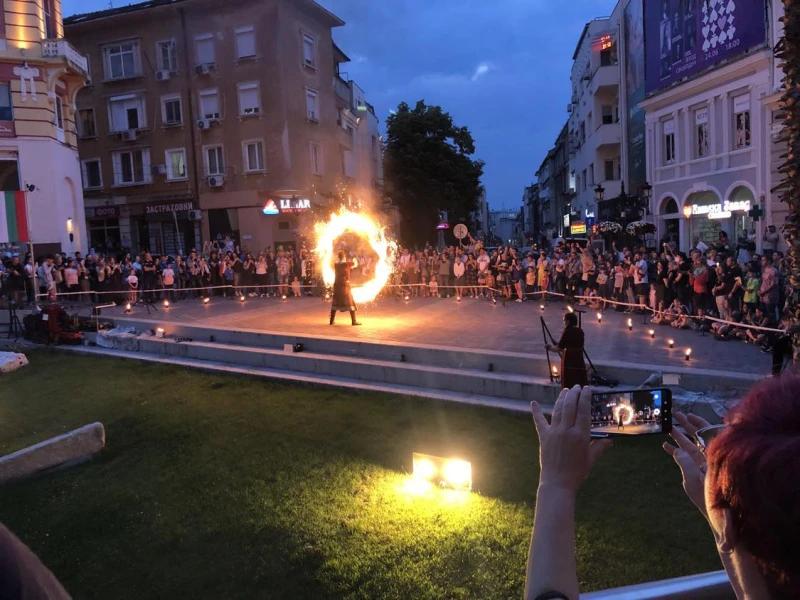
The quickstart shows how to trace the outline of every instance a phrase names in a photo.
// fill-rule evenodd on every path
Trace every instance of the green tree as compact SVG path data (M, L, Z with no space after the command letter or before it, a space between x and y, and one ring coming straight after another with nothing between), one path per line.
M795 0L783 0L785 14L781 19L784 25L784 36L776 46L776 56L783 61L782 66L785 77L783 83L784 128L783 133L788 149L785 159L779 170L785 179L772 191L781 193L781 198L789 207L789 214L784 227L784 232L788 246L786 263L789 284L792 292L787 299L787 306L785 312L791 316L794 322L794 334L795 356L800 352L800 307L797 302L800 291L800 4Z
M398 205L402 219L400 235L403 244L419 247L436 238L437 211L446 209L450 223L469 222L470 214L476 209L484 163L471 158L475 151L472 135L466 127L456 127L450 115L437 106L428 106L421 99L412 110L407 103L400 103L396 113L387 118L387 138L384 162L385 193Z

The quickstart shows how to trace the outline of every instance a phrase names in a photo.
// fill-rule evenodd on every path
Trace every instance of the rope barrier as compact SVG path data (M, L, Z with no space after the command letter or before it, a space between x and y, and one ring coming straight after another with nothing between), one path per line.
M239 290L242 294L246 290L268 290L284 288L291 292L292 284L246 285L238 285L227 284L214 286L168 288L164 287L148 289L143 288L114 290L65 292L56 293L58 299L68 299L77 297L113 295L130 297L135 292L136 296L153 294L199 292L209 294L219 290ZM644 304L625 302L597 296L576 295L571 298L580 301L598 302L598 304L620 306L649 312L653 314L662 314L667 311L658 311ZM710 316L687 315L681 315L694 321L705 320L732 326L741 329L749 329L771 333L785 333L782 329L772 328L740 323ZM482 292L491 292L503 296L505 290L483 285L437 285L436 290L465 290L476 289ZM550 291L539 290L523 294L523 299L549 298L547 297L568 298L567 294ZM430 288L428 283L400 284L386 284L383 289ZM320 286L300 284L301 290L317 290ZM35 298L48 298L50 294L35 294ZM352 285L351 288L356 289L364 285Z

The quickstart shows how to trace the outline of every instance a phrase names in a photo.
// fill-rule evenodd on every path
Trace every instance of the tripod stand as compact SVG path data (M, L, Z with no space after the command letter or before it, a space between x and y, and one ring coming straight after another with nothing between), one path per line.
M8 332L7 339L14 337L15 339L20 337L23 331L21 323L16 312L16 303L12 301L9 301L8 306L9 315Z
M151 309L158 312L158 309L152 301L148 297L147 293L154 290L149 289L145 290L143 289L139 290L139 294L135 302L131 303L131 308L138 306L142 306L146 308L148 315L152 314L151 313Z

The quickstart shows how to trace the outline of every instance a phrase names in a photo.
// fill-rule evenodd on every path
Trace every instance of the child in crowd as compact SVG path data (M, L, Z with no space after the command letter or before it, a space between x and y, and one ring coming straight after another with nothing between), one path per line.
M753 325L767 328L774 327L768 314L767 315L760 305L755 310L755 315L753 318ZM746 329L746 342L760 345L767 340L766 332L760 330Z
M495 290L494 292L495 284L495 279L490 270L486 275L486 281L487 295L490 299L494 299L495 295Z
M614 299L618 302L624 302L625 300L623 292L625 277L625 270L622 264L618 264L615 268L614 275ZM617 305L616 310L620 311L624 310L623 305Z
M438 282L435 276L430 278L429 286L430 296L436 298L434 297L439 297L438 286Z
M174 293L175 275L174 270L170 264L167 262L162 272L162 277L163 285L166 290L166 295L169 301L174 302L175 300Z
M292 293L294 297L300 297L302 292L301 291L301 287L299 279L296 275L291 282L291 287Z
M526 296L530 299L533 295L536 282L536 276L533 267L529 267L526 272L525 279Z
M138 287L138 278L134 269L131 269L130 273L127 278L128 292L128 301L131 303L135 303L137 299Z
M600 305L600 301L597 294L596 290L592 288L586 288L585 295L589 297L586 303L591 310L595 310L599 309Z
M676 317L671 321L671 326L677 329L688 329L690 326L689 321L690 321L687 309L683 306L679 306L679 311Z
M596 278L596 282L598 291L598 295L602 300L601 304L604 310L606 306L605 300L608 299L607 286L609 278L605 266L600 266L599 272Z
M693 330L704 333L711 330L711 322L706 317L704 309L698 307L696 315L698 317L692 321L691 326Z

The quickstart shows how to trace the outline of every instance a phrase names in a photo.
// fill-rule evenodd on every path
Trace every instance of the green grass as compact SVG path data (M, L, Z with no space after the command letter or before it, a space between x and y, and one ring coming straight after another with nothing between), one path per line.
M29 367L0 379L0 455L94 421L105 423L108 449L89 463L4 487L0 492L0 519L32 547L76 598L481 598L520 598L538 474L536 435L529 418L490 410L387 395L305 387L240 377L217 376L168 366L37 350ZM605 455L581 489L578 505L577 550L582 591L586 591L717 569L719 565L707 527L680 490L680 475L655 438L622 439ZM413 494L406 489L412 451L471 459L476 494Z

